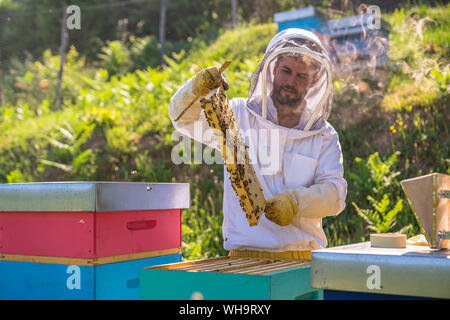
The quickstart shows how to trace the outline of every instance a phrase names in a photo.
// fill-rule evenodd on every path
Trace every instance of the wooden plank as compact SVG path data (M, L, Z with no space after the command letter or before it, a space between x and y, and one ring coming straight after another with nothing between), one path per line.
M220 260L204 261L199 263L191 264L190 264L186 266L181 266L176 270L181 270L187 268L192 268L199 267L199 268L212 265L226 265L230 263L233 263L233 260L227 259L222 259Z
M253 260L247 259L243 259L245 260L233 261L221 261L223 262L210 263L202 265L194 265L178 268L176 269L178 270L207 271L210 269L218 269L226 267L239 265L251 262Z
M252 272L259 272L263 270L269 270L270 273L272 269L273 270L274 270L283 266L292 266L297 264L299 263L290 261L288 262L280 262L263 265L255 266L250 268L239 270L239 273L246 274Z
M174 254L181 253L181 247L172 248L159 250L150 251L134 253L127 254L114 256L97 258L92 261L91 265L100 265L110 263L120 262L125 261L134 260L153 257L169 255Z
M26 255L4 254L0 254L0 260L11 261L29 262L53 264L78 265L81 266L93 266L112 263L134 260L180 253L182 248L171 248L167 249L159 250L129 254L107 257L88 259L78 258L56 257L42 256Z
M228 266L216 267L212 266L212 267L202 269L197 271L207 272L211 272L224 273L228 272L232 270L238 270L249 267L254 266L256 266L269 263L270 262L264 261L249 261L241 264Z
M286 270L294 269L305 265L293 264L286 264L288 265L279 266L275 268L268 269L262 270L255 270L251 272L246 272L246 274L261 275L270 274L268 273L273 273Z
M216 261L221 260L228 259L228 257L219 257L217 258L212 258L195 260L178 263L163 265L162 266L148 267L148 269L153 269L168 270L172 270L176 269L180 267L189 266L197 264L202 264L207 262L207 260L210 261Z
M303 265L296 262L286 262L286 263L270 265L271 266L265 266L257 268L253 268L241 271L243 272L241 273L251 274L249 273L256 274L264 274L278 271L279 270L292 268Z
M276 272L281 271L287 269L291 269L300 267L304 267L310 265L310 263L304 262L306 263L292 265L290 266L285 266L278 268L276 269L278 270L274 270L271 272Z
M181 268L177 268L177 270L181 270L186 271L188 270L193 271L202 271L210 269L217 269L219 268L228 266L233 265L245 263L250 261L239 262L231 263L228 261L226 262L222 262L210 264L209 263L207 264L195 265Z

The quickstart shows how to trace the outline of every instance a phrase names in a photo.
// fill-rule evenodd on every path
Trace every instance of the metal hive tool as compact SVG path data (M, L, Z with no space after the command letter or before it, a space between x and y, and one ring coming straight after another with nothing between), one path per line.
M450 237L450 220L449 216L450 210L450 176L445 174L433 173L431 174L401 181L402 186L419 224L431 248L448 248L448 240Z

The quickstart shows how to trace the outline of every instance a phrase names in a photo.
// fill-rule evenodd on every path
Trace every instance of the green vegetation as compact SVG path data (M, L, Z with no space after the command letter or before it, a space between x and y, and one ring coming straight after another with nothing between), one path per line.
M81 180L168 182L189 182L191 187L191 207L183 211L183 257L189 259L226 254L222 246L221 224L222 218L223 165L172 165L170 158L172 148L179 141L172 141L173 127L168 116L169 99L181 85L202 68L233 60L224 74L230 84L229 98L247 95L248 79L261 58L267 44L277 29L276 24L243 25L235 30L221 31L215 41L196 41L189 53L182 50L166 59L168 64L165 68L144 68L147 43L155 40L151 38L135 38L129 46L113 40L99 51L99 62L92 65L72 47L67 57L63 86L63 104L61 110L53 110L59 57L47 49L38 62L29 57L24 62L12 61L13 67L5 77L4 92L7 103L0 107L0 182L59 181ZM339 216L324 218L323 225L331 246L367 240L371 232L403 231L410 237L420 231L398 182L404 179L433 172L450 173L449 113L449 25L450 5L432 8L422 6L398 10L382 17L391 24L390 45L391 67L382 80L354 75L344 79L335 79L335 101L330 121L339 133L344 156L345 176L349 185L346 209Z

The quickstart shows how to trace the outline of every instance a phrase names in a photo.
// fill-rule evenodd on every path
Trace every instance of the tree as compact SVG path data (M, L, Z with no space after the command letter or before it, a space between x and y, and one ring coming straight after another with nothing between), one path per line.
M232 0L232 22L233 28L237 26L237 4L238 6L237 0Z
M5 101L3 91L3 82L2 65L2 60L1 45L0 47L0 107Z
M63 8L63 16L61 26L61 36L60 59L60 66L58 74L58 79L56 93L55 106L56 111L60 108L61 100L61 90L62 80L64 65L65 57L67 42L68 35L66 26L67 12L67 6L66 4Z
M164 59L165 49L165 28L166 16L167 4L167 0L161 0L160 11L160 20L159 35L160 55L160 65L166 64L165 63Z

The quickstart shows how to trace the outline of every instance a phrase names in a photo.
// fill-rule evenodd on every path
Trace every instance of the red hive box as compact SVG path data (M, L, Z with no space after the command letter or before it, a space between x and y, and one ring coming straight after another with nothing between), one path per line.
M80 258L99 258L155 251L181 247L181 208L189 208L189 184L156 183L100 182L55 182L47 183L0 184L0 253L11 255L27 255Z

